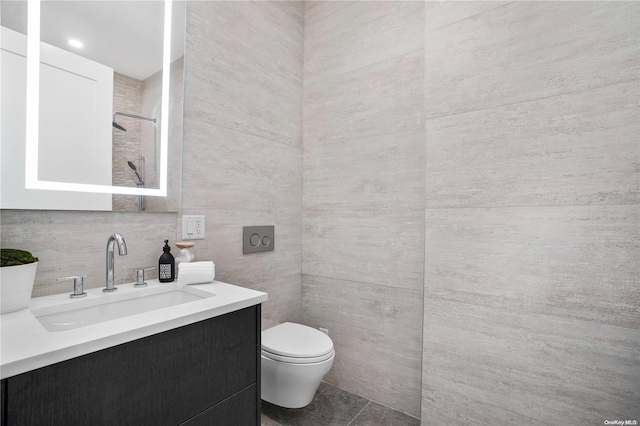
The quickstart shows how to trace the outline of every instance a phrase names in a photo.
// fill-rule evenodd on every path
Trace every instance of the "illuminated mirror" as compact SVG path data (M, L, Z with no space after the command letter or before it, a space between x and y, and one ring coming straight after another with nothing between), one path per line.
M2 1L2 194L2 208L60 209L65 210L178 211L180 199L185 2L159 1L28 1ZM11 185L22 191L15 199ZM22 121L22 126L10 125Z

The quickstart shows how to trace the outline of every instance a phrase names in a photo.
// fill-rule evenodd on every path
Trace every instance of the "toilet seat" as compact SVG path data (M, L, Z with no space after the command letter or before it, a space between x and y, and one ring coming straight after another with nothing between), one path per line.
M283 362L298 364L308 364L321 362L329 359L334 356L334 352L333 343L329 337L323 333L313 328L298 324L286 322L262 332L261 352L264 357Z
M285 363L298 364L311 364L323 362L333 357L335 353L333 350L325 355L318 357L303 358L299 357L288 357L275 354L262 350L261 355L266 358Z

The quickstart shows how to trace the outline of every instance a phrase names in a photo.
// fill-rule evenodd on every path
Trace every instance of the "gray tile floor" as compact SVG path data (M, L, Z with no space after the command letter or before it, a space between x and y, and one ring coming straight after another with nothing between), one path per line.
M397 411L391 409L364 398L323 382L320 386L312 402L306 407L299 409L288 409L276 406L264 401L262 403L262 426L406 426L419 426L419 420Z

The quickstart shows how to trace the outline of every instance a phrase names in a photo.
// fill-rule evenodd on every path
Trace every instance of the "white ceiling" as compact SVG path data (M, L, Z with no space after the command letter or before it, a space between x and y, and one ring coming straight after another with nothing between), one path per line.
M129 1L77 0L75 1L41 1L41 40L45 42L111 67L117 72L140 80L144 80L162 68L163 21L164 13L164 1ZM26 34L27 20L27 2L23 0L1 0L0 19L2 26ZM172 17L172 61L184 55L185 14L186 1L174 1ZM76 49L67 44L70 37L79 40L85 45L82 49Z

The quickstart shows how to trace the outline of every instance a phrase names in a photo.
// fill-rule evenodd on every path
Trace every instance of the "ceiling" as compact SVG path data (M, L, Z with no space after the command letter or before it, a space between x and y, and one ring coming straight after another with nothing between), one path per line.
M164 1L109 1L77 0L75 1L41 1L41 40L47 43L111 67L117 72L142 81L162 69L163 24L164 10ZM0 21L4 27L26 34L27 20L27 2L23 0L1 0ZM171 61L180 58L184 53L185 15L186 1L173 1ZM80 49L72 48L67 41L72 38L79 40L85 45Z

